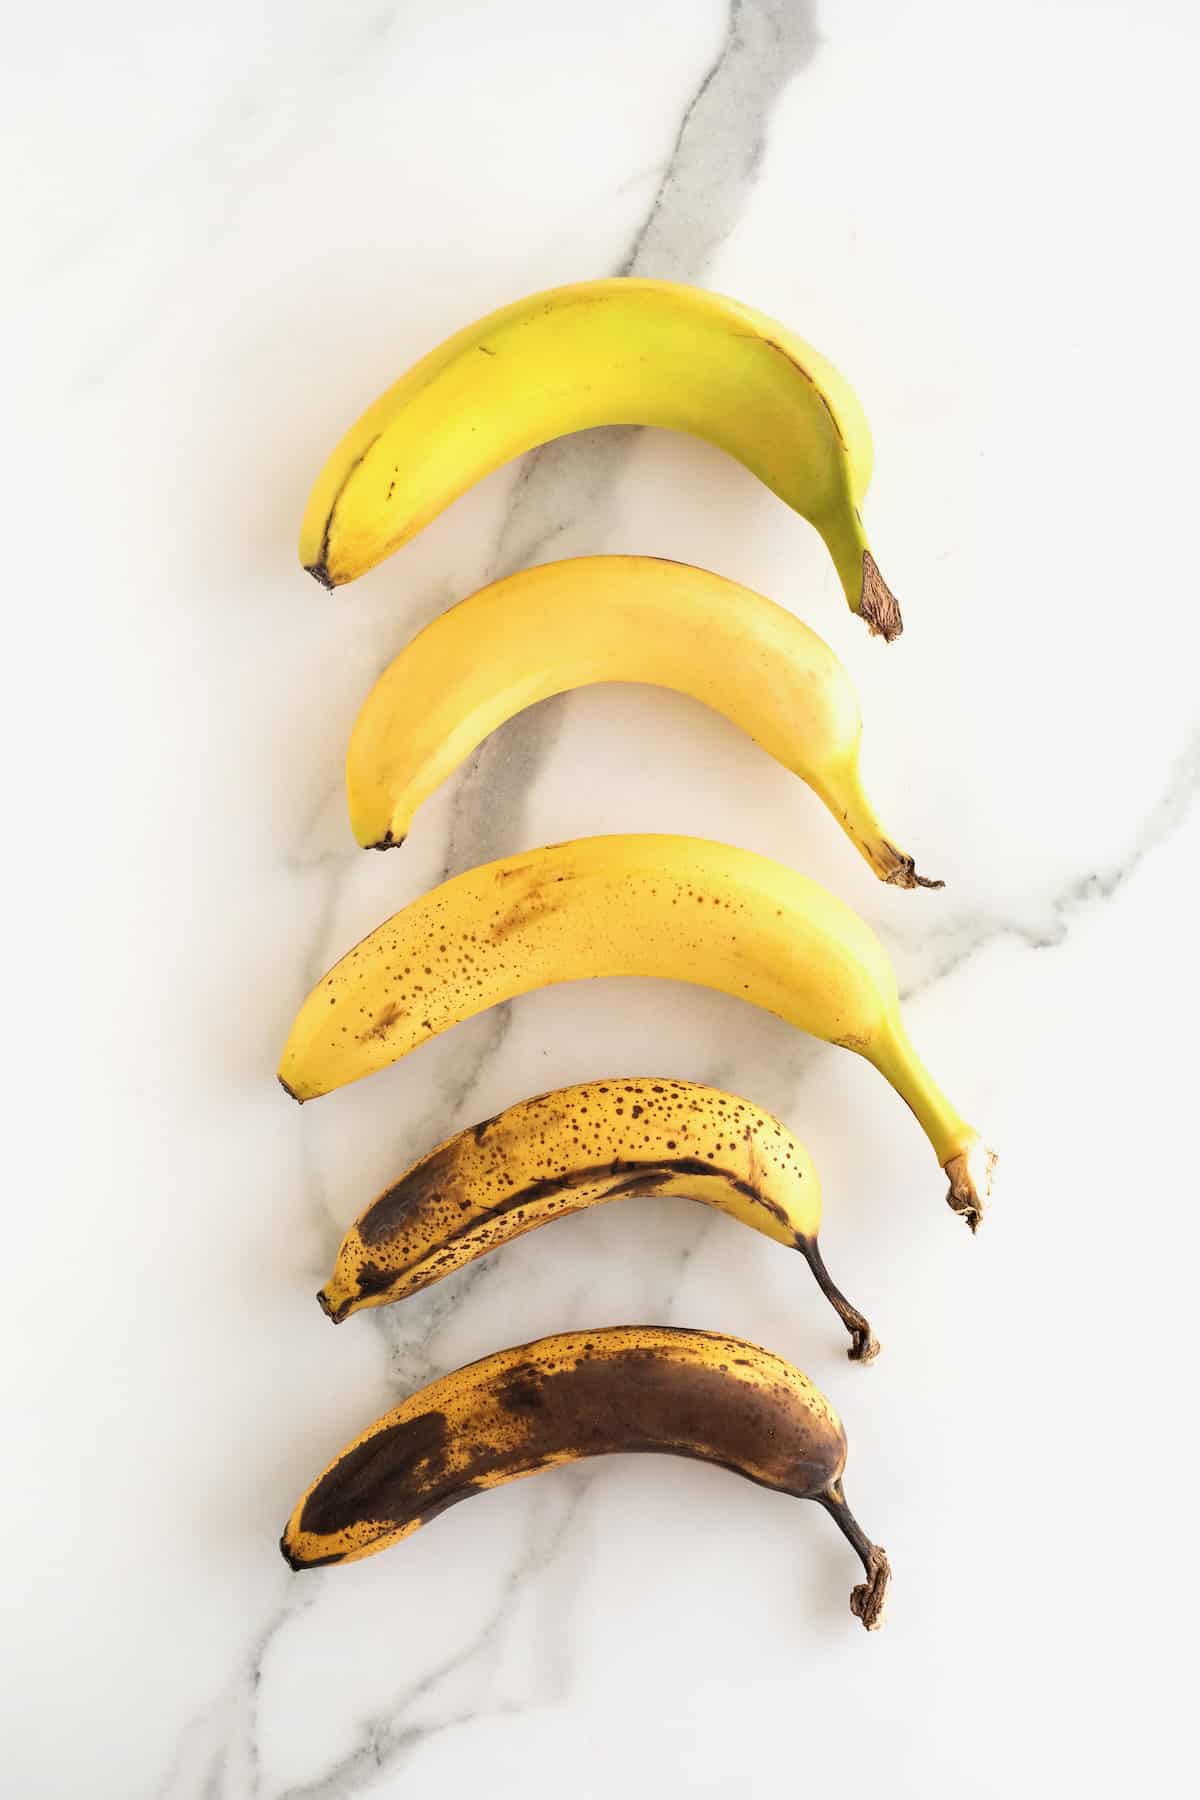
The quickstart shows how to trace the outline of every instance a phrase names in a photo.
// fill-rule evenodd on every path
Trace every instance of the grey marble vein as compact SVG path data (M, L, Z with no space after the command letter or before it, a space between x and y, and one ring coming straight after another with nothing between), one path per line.
M925 971L902 990L902 999L911 1000L951 975L993 942L1007 938L1023 942L1035 951L1059 946L1065 941L1077 916L1093 903L1107 901L1125 886L1150 854L1186 825L1200 795L1200 729L1198 725L1173 763L1157 800L1135 825L1125 852L1101 866L1068 881L1041 902L1033 919L1000 916L986 911L972 912L949 925L943 933L925 932L922 940L933 947L933 958Z
M259 1758L256 1731L256 1708L264 1660L277 1635L290 1619L314 1606L319 1598L319 1584L290 1583L285 1587L283 1600L257 1634L228 1690L192 1720L181 1736L170 1766L155 1791L157 1800L224 1800L259 1793Z
M769 113L785 85L813 58L819 42L813 0L732 0L725 41L717 58L684 114L673 150L654 200L617 274L695 281L739 219L745 196L761 165Z
M496 1602L470 1640L411 1685L384 1712L368 1718L359 1726L354 1747L316 1780L282 1789L272 1800L345 1800L384 1768L395 1770L423 1741L480 1717L525 1710L518 1705L492 1705L485 1710L468 1707L422 1724L406 1722L414 1707L439 1689L450 1677L486 1657L501 1633L514 1595L534 1576L546 1572L570 1537L572 1528L587 1491L587 1480L577 1477L573 1491L569 1493L556 1524L548 1536L537 1521L536 1536L530 1535L522 1556L513 1567Z

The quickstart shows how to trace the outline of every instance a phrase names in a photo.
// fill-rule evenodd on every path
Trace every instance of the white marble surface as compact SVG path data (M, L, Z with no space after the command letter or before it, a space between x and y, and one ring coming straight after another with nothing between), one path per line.
M15 1795L292 1800L439 1792L920 1796L1119 1795L1185 1785L1193 1574L1195 952L1198 608L1188 522L1194 500L1194 9L1177 0L965 6L946 0L658 0L152 5L74 3L10 28L6 167L20 171L7 238L9 702L9 1243L4 1790ZM974 1243L941 1204L941 1179L909 1117L867 1067L715 994L614 982L531 995L300 1114L273 1080L292 1009L329 959L445 870L551 839L621 828L694 831L790 859L860 907L897 956L915 1037L1004 1157L995 1209ZM495 475L366 581L326 597L298 569L293 542L309 481L343 424L419 352L492 305L551 283L626 269L709 282L791 322L848 372L872 417L878 454L866 521L908 630L886 649L849 617L816 534L717 452L663 435L594 434ZM799 610L847 659L864 698L867 779L893 829L948 886L938 895L876 886L810 795L722 721L666 693L595 688L516 721L423 814L403 853L367 857L351 845L338 782L346 729L372 676L420 623L492 574L551 556L626 549L703 562ZM868 1640L846 1610L853 1560L819 1513L670 1459L609 1460L503 1490L361 1566L293 1577L275 1547L296 1492L347 1436L428 1376L523 1335L636 1318L738 1330L800 1361L841 1408L851 1440L847 1492L897 1570L886 1630ZM823 1170L828 1262L878 1327L885 1353L864 1372L790 1259L714 1215L666 1202L611 1208L533 1236L411 1301L331 1331L312 1300L343 1227L382 1181L445 1132L541 1087L635 1067L728 1082L783 1113Z

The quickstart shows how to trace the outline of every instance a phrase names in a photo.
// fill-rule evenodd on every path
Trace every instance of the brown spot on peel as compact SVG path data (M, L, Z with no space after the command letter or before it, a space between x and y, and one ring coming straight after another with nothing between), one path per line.
M360 1034L360 1041L365 1042L385 1038L388 1032L402 1015L402 1008L394 1002L385 1006L378 1016L367 1029Z

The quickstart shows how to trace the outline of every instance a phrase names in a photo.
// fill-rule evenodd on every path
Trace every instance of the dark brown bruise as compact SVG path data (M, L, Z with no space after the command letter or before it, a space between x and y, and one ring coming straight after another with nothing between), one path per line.
M390 1521L411 1517L425 1502L413 1503L413 1497L432 1490L445 1472L448 1432L445 1414L433 1410L384 1428L346 1452L319 1483L306 1500L299 1523L301 1531L319 1536L334 1534L349 1524L366 1519Z
M579 1168L514 1189L495 1203L475 1210L458 1226L440 1236L436 1242L421 1241L422 1257L470 1235L481 1224L494 1221L544 1198L612 1178L614 1195L653 1191L655 1186L673 1176L717 1178L747 1197L784 1225L789 1224L786 1209L763 1191L712 1162L692 1157L655 1158L645 1163L621 1158ZM408 1229L417 1229L423 1209L451 1199L460 1150L452 1139L377 1199L358 1222L359 1237L371 1249L393 1242Z
M373 1248L389 1242L401 1233L406 1225L416 1220L424 1207L441 1199L445 1189L451 1185L460 1156L459 1141L453 1139L425 1158L398 1182L375 1200L358 1223L358 1232L364 1244Z

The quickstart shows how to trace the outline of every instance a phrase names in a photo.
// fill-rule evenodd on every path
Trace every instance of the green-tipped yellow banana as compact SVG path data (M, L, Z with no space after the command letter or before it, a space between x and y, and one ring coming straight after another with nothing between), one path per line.
M329 1280L317 1298L334 1323L361 1309L401 1300L536 1227L603 1202L644 1195L674 1195L709 1205L803 1255L851 1337L850 1358L869 1362L879 1349L867 1322L830 1280L817 1244L822 1201L817 1173L808 1152L780 1121L747 1100L706 1085L655 1077L616 1077L560 1089L521 1102L449 1139L414 1165L371 1204L345 1235Z
M742 728L819 796L881 880L905 887L942 885L916 875L913 859L887 837L864 792L859 771L861 715L849 674L827 645L795 616L753 591L698 567L649 557L600 555L537 566L485 587L437 618L411 641L377 682L358 715L346 760L347 791L352 828L364 847L385 848L404 840L417 807L501 724L536 701L594 682L631 681L675 689L709 705Z
M660 1452L712 1462L781 1493L815 1500L831 1514L861 1560L868 1579L853 1590L850 1608L869 1630L879 1626L890 1572L886 1553L868 1541L849 1512L841 1485L847 1442L837 1414L808 1378L781 1358L735 1337L659 1326L630 1326L561 1334L487 1356L431 1384L382 1418L344 1449L298 1503L281 1538L282 1553L294 1570L361 1559L399 1542L450 1506L481 1492L562 1464L607 1453Z
M531 295L462 329L419 361L367 410L331 454L310 495L300 536L300 561L328 588L352 581L403 545L469 487L516 456L559 436L602 425L633 424L670 428L708 440L737 459L821 532L852 608L874 632L892 640L902 629L899 609L871 555L859 510L871 475L872 443L863 410L848 383L819 353L780 323L736 301L691 286L634 277L579 283Z
M352 949L313 989L294 1022L279 1066L280 1081L297 1100L306 1101L388 1066L430 1037L500 1002L547 984L603 976L659 976L693 982L745 998L821 1038L853 1050L874 1064L912 1109L950 1178L949 1204L976 1228L988 1189L991 1159L974 1129L956 1112L917 1056L902 1023L893 968L877 937L855 913L816 883L764 857L723 844L685 837L647 834L589 838L526 852L469 870L412 902Z

